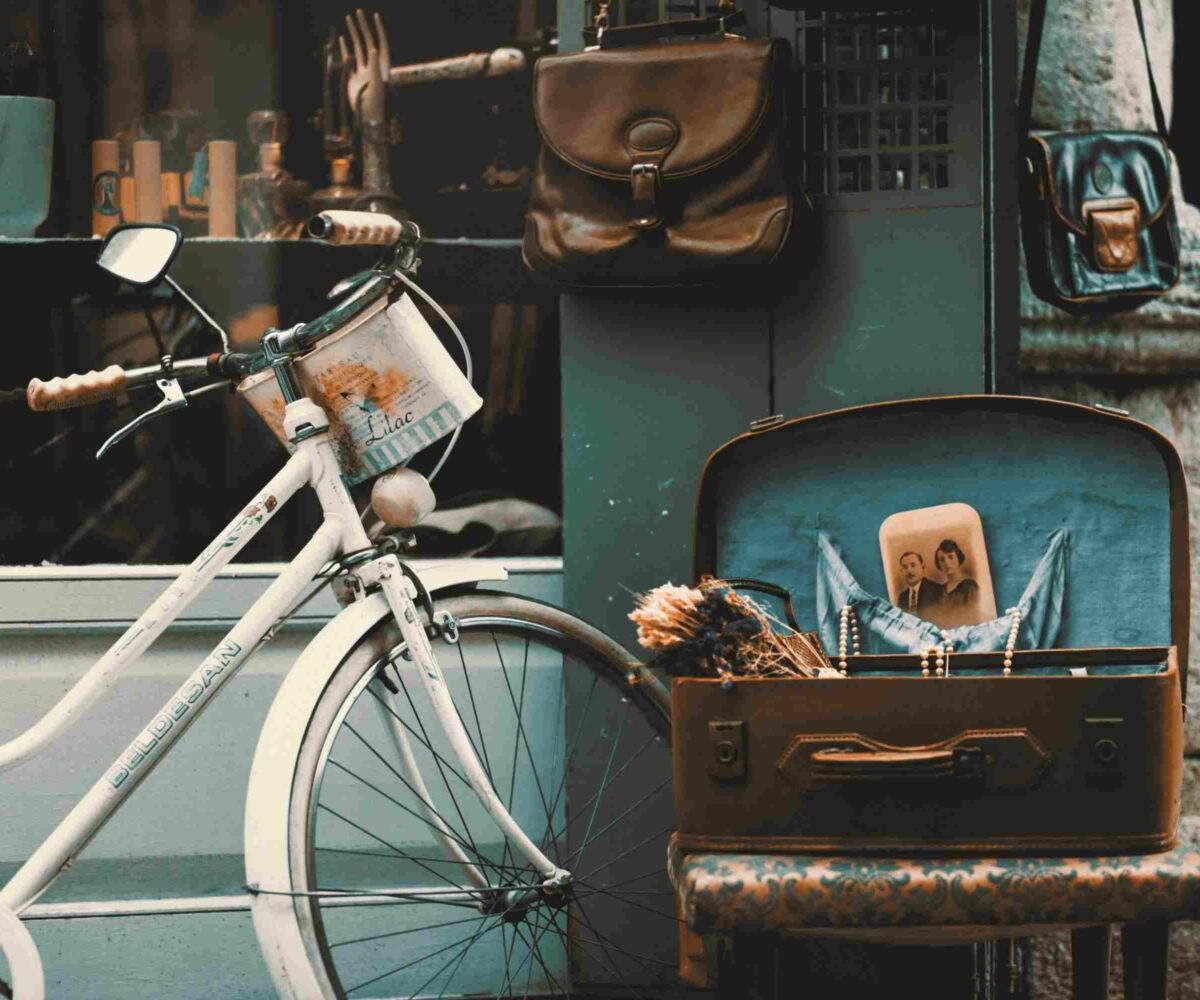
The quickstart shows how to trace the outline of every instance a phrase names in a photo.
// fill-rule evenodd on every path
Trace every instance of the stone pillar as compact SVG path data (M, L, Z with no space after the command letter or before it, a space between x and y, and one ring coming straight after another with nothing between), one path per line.
M1182 282L1171 294L1135 310L1105 317L1073 317L1035 299L1022 275L1021 362L1024 393L1120 407L1169 435L1179 449L1191 479L1192 535L1200 536L1200 350L1200 210L1183 202L1176 171L1175 184L1183 257ZM1034 128L1092 129L1118 128L1151 130L1154 126L1144 59L1131 0L1049 0L1033 116ZM1200 548L1193 546L1192 575L1193 604L1184 798L1180 839L1200 844L1200 599ZM1173 22L1171 0L1141 0L1157 85L1169 125L1172 105ZM1069 936L1037 939L1034 951L1034 995L1037 1000L1066 1000L1070 997ZM1200 925L1180 924L1173 931L1170 997L1200 998ZM1020 38L1026 37L1030 0L1019 0L1018 11ZM1119 995L1119 948L1114 948L1113 994ZM1192 128L1175 132L1176 146L1192 138Z
M1154 129L1148 81L1132 0L1047 0L1047 11L1033 115L1034 127L1065 129L1097 129L1101 128ZM1173 34L1172 0L1142 0L1147 36L1159 94L1169 126L1172 110L1172 72ZM1023 61L1031 0L1018 2L1019 55Z

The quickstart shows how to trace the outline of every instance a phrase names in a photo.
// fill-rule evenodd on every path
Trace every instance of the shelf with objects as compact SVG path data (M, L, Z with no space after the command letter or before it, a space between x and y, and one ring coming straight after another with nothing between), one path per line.
M39 176L17 210L0 202L0 267L10 323L31 333L15 344L5 388L62 371L155 363L162 354L201 353L217 345L198 317L169 289L121 290L94 267L100 237L120 223L162 221L178 226L186 239L171 276L242 343L324 312L329 288L374 260L370 248L330 248L300 237L308 217L327 207L378 210L417 222L425 238L420 279L462 326L474 358L483 412L468 424L437 484L443 522L424 530L421 555L558 556L561 551L561 450L556 297L532 285L521 268L519 238L529 170L538 147L528 99L530 68L553 44L553 3L517 2L470 11L423 10L418 32L410 15L366 12L323 0L278 6L264 2L197 4L170 0L141 7L112 2L70 13L33 2L10 5L1 78L5 127L42 135L19 163L7 142L0 168ZM226 498L252 488L278 457L278 444L242 401L214 392L166 420L155 421L97 465L94 452L113 429L150 404L138 397L50 416L11 412L7 472L29 485L3 501L0 564L184 562L228 517ZM270 562L286 557L292 525L284 518L245 558ZM442 447L436 443L413 464L432 467ZM70 491L54 485L72 472Z

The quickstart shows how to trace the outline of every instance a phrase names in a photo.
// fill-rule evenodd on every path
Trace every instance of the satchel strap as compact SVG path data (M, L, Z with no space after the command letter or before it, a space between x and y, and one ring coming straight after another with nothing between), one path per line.
M1032 0L1019 103L1019 133L1023 138L1030 130L1037 66L1041 45L1048 0ZM1148 73L1153 111L1158 134L1166 141L1167 129L1165 118L1155 82L1144 24L1141 0L1132 0Z

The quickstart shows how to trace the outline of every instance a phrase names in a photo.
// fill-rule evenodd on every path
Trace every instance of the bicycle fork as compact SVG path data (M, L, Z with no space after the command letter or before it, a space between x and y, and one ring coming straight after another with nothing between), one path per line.
M545 881L538 887L513 891L504 903L513 907L536 896L538 890L561 891L571 884L570 873L554 864L525 833L505 807L474 750L470 738L454 704L407 585L406 578L395 555L386 554L355 568L355 574L364 586L379 585L398 624L402 636L441 725L473 791L516 852L525 858ZM347 529L347 551L371 546L339 474L326 429L329 424L323 410L306 400L289 403L285 427L305 421L314 426L317 434L299 443L300 450L310 450L314 464L313 484L326 515L340 516ZM454 860L468 861L444 824L437 820L427 797L422 806L436 834ZM467 879L482 889L487 883L476 865L469 865ZM415 765L411 752L405 739L398 749L406 764ZM414 788L424 788L414 767Z
M570 873L554 864L527 835L506 809L477 755L447 687L444 676L405 583L404 575L395 556L387 555L355 571L365 584L378 582L395 617L418 674L456 757L462 764L468 783L502 832L544 879L542 888L561 891L571 883ZM527 892L506 901L512 906L526 901ZM454 856L462 854L457 842L448 848ZM411 759L411 747L408 754L401 753L408 763ZM408 744L403 734L394 734ZM435 828L440 830L441 824L435 821Z

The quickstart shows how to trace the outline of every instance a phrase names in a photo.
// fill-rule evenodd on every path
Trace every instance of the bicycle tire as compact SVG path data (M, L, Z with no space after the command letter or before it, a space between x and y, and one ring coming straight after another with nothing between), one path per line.
M673 824L669 759L669 723L662 702L645 684L629 684L636 661L604 634L561 610L517 596L475 593L437 601L459 623L457 643L435 642L435 651L478 755L515 818L554 862L577 874L567 898L542 895L518 907L510 894L541 879L515 856L458 772L390 615L363 638L335 671L309 719L294 772L288 819L291 890L306 949L323 966L316 972L335 997L412 996L663 996L673 992L677 922L665 869L665 844ZM434 844L428 806L493 888L491 912L483 912L460 866ZM415 787L386 728L393 718L404 728L427 787Z

